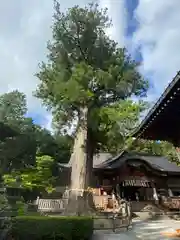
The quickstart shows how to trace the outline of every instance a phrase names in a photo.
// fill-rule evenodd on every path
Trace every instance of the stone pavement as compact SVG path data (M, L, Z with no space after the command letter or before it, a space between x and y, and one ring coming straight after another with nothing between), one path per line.
M153 220L141 221L134 223L134 225L132 231L134 232L135 236L139 238L139 239L148 240L155 240L176 239L180 239L178 238L168 238L166 237L161 233L166 232L173 232L177 229L180 229L180 222L167 218L165 219L161 218L163 219Z
M159 240L172 239L170 240L180 239L180 238L167 238L161 234L163 233L161 232L171 232L175 230L176 229L180 229L180 221L177 221L169 219L160 219L158 220L136 221L133 224L133 228L127 232L117 233L116 234L110 233L98 233L94 234L93 240L119 240L117 239L126 240L135 240L139 239L146 240Z
M103 233L105 234L101 233L95 233L93 237L93 240L137 240L140 238L136 238L136 237L133 232L124 232L120 233Z

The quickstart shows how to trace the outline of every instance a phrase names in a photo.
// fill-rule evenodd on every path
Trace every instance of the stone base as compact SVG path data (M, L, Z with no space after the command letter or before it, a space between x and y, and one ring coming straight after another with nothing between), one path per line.
M86 215L95 216L96 214L96 210L94 206L91 194L82 196L74 197L73 196L69 198L68 203L63 213L63 215L67 215L72 216L72 215L76 216L84 216L82 215L88 216Z
M106 216L102 217L104 216L96 216L94 219L94 230L109 230L115 232L119 230L120 229L126 228L127 230L130 227L131 223L129 219L127 218L119 217L112 219L114 218L106 218Z

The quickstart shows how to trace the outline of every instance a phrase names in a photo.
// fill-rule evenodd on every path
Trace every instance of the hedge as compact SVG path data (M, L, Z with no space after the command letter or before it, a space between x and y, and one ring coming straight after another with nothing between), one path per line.
M40 240L44 239L51 240L87 240L91 239L93 231L93 219L89 217L57 217L35 216L18 216L13 219L12 224L12 235L14 239L21 240Z

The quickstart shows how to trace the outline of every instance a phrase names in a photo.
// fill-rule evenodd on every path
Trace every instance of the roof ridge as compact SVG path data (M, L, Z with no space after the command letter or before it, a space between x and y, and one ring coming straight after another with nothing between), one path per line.
M141 156L145 156L158 157L166 157L168 156L164 156L159 154L160 155L156 154L153 154L145 152L144 152L131 151L128 153L133 153L138 155Z

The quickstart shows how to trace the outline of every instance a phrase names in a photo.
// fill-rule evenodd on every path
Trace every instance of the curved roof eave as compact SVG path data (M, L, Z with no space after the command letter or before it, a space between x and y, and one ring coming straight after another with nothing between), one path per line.
M155 112L159 107L161 103L165 100L167 96L173 89L178 82L179 82L180 78L180 71L179 71L167 87L158 100L155 104L150 110L144 119L137 128L137 129L134 130L130 135L130 136L134 137L132 136L140 137L141 134L144 128L146 127L147 123L148 123Z
M138 153L129 153L125 151L124 152L124 156L122 155L118 157L113 161L104 165L99 166L99 169L113 169L121 167L122 165L123 164L129 160L136 161L140 161L147 165L150 168L159 172L164 173L173 173L180 174L180 167L169 161L166 157L158 156L145 155L143 154L139 155Z

